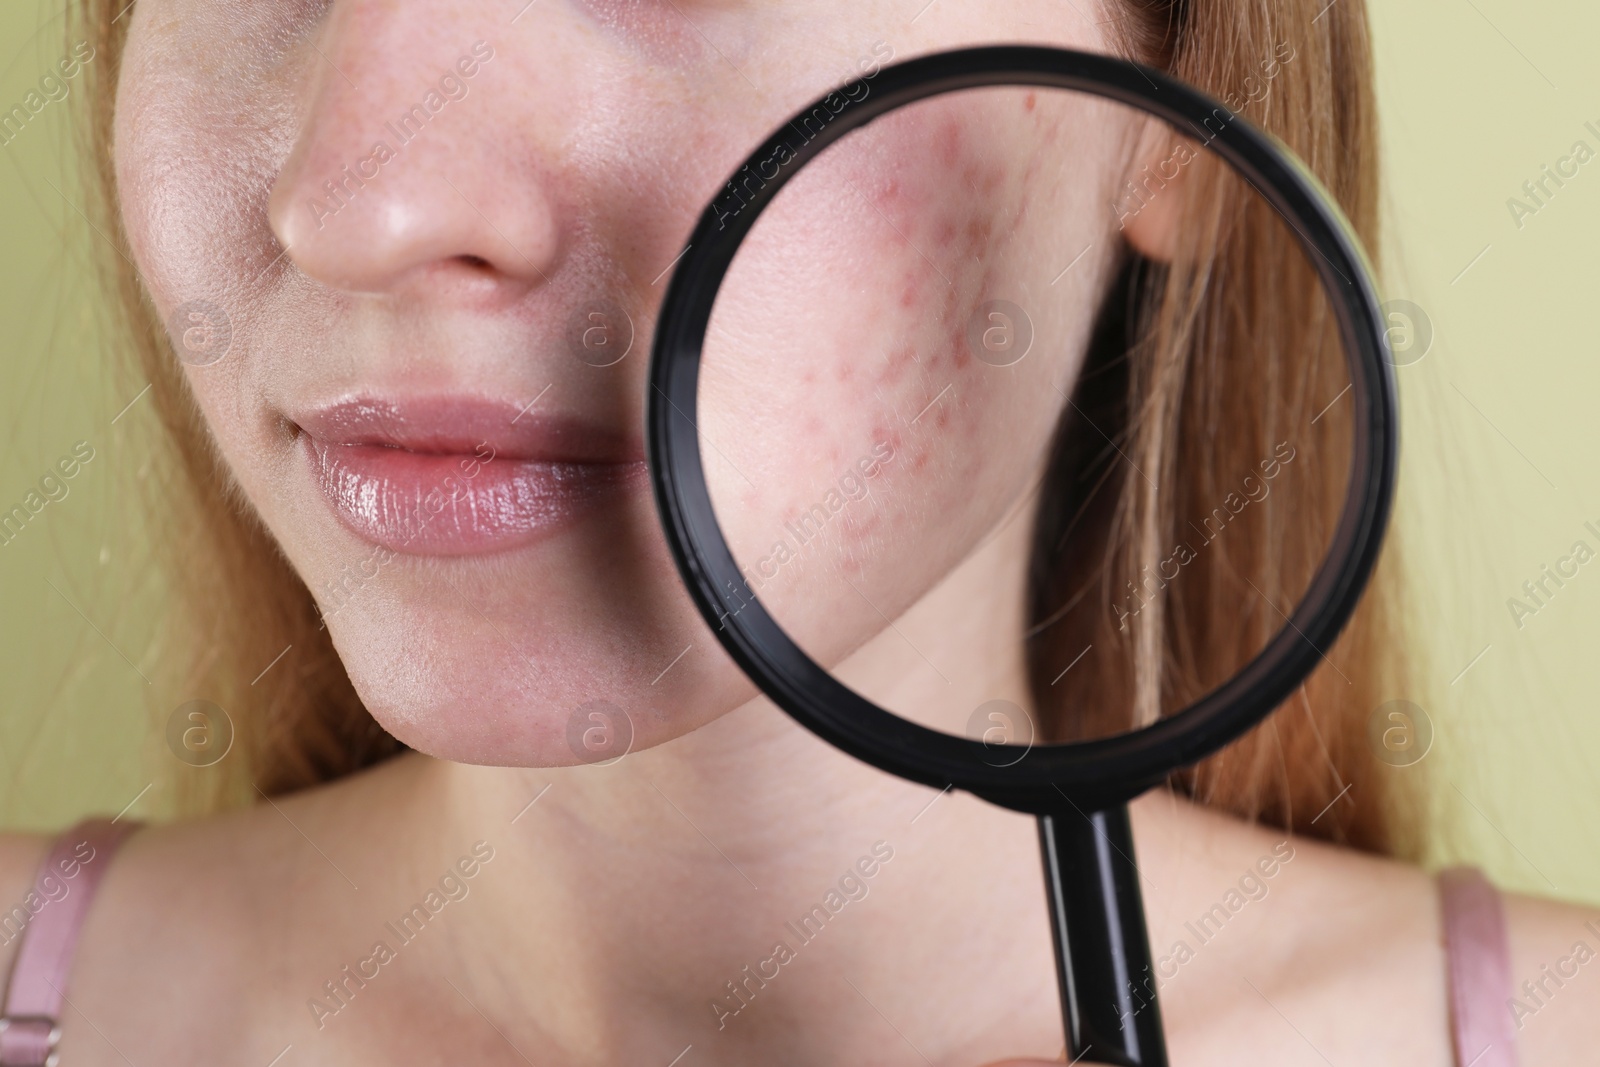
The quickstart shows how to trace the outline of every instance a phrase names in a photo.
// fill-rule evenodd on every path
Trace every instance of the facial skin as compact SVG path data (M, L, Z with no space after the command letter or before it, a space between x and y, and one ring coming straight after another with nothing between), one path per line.
M786 115L892 49L896 59L949 46L1025 38L1102 51L1110 44L1087 14L1031 1L940 20L935 38L887 3L746 4L547 0L520 13L473 0L251 4L229 0L144 0L135 12L119 93L116 152L120 194L137 263L163 316L194 300L223 310L233 334L224 358L185 370L229 470L316 597L359 694L384 726L416 749L453 761L537 766L573 763L567 729L575 708L600 700L627 710L640 749L676 737L745 702L754 690L717 648L683 592L660 535L642 464L646 351L668 270L699 213L744 155ZM1025 502L1030 476L1069 389L1118 241L1109 194L1130 164L1133 123L1102 105L1006 90L926 103L887 118L802 174L745 244L717 313L701 398L714 499L740 559L755 568L784 526L877 449L893 452L812 552L762 591L815 654L831 662L858 648L948 574ZM1017 367L997 368L973 359L965 334L978 305L995 298L1030 306L1039 343ZM625 311L635 339L626 359L597 367L572 345L596 305ZM991 610L1009 619L1016 597L995 596Z

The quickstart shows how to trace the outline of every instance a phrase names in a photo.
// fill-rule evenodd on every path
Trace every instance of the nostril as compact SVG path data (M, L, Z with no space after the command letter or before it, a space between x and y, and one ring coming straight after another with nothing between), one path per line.
M458 257L460 262L466 266L478 270L484 270L491 269L491 265L488 260L480 256L468 254Z

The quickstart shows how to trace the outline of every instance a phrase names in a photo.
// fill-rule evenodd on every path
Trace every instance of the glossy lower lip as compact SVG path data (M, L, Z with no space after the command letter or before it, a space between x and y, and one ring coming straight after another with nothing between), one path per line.
M630 488L644 484L646 467L625 440L572 423L519 417L516 407L460 400L381 404L363 400L335 405L297 419L317 486L344 524L363 539L396 552L422 556L462 556L506 551L523 547L571 527Z

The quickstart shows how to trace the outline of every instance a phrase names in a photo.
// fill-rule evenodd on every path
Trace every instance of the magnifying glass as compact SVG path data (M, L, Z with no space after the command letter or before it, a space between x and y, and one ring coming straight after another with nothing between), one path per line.
M1219 103L1158 71L1121 59L1044 47L1003 46L939 53L885 68L813 102L756 149L701 216L673 276L653 339L648 439L656 500L679 571L702 615L749 680L794 719L844 751L903 778L1037 815L1069 1058L1150 1067L1167 1063L1157 992L1168 975L1152 960L1126 803L1233 741L1288 699L1323 662L1370 578L1391 507L1397 456L1396 392L1371 271L1347 220L1292 152Z

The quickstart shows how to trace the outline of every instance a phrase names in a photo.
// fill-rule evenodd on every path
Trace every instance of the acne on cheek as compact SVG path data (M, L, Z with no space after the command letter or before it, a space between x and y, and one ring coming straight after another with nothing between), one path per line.
M835 534L843 567L866 558L885 535L884 526L919 522L880 506L900 494L960 507L964 483L982 473L985 437L998 409L990 394L1017 388L1016 376L978 362L969 349L968 322L984 300L1009 297L1002 274L1009 265L997 240L1015 224L1024 187L1020 156L996 143L1009 136L1027 136L1026 125L1000 126L988 102L967 100L963 106L921 106L889 117L840 147L837 166L824 163L793 190L810 202L781 214L792 223L762 258L799 246L827 263L827 270L800 283L810 298L795 300L793 313L824 328L825 344L801 354L809 362L786 373L784 439L764 446L803 457L784 488L768 487L745 505L768 516L790 516L813 503L807 491L821 488L881 443L893 448L895 458L867 483L875 504L845 508Z
M951 106L914 112L892 133L901 159L927 158L926 166L901 172L905 180L885 182L875 193L873 206L894 226L885 246L893 249L898 272L891 312L898 316L901 340L885 353L871 380L875 390L902 394L906 420L916 419L900 449L902 475L922 473L940 452L955 450L970 456L982 431L988 391L1015 383L973 358L968 335L973 316L984 301L1014 296L1006 290L1005 236L1013 232L1023 199L1024 177L1008 165L1015 158L995 143L1006 134L994 132L984 105L961 111ZM925 412L923 408L949 385L951 391Z
M881 443L894 448L895 459L867 484L876 504L846 508L837 533L853 558L884 537L879 524L903 525L892 513L878 515L886 494L933 498L955 507L966 480L979 475L988 449L981 446L1019 377L973 358L967 330L976 308L988 299L1016 298L1006 278L1020 271L1005 250L1024 201L1036 124L1014 98L929 103L895 113L848 139L816 162L778 201L770 230L758 226L745 250L765 265L804 251L808 264L776 269L792 287L778 291L792 337L819 336L820 345L796 345L789 366L774 359L771 370L780 433L755 446L768 457L786 456L788 476L752 495L744 486L744 511L773 521L802 511L848 467ZM774 328L769 303L749 319L759 330Z
M935 526L938 515L980 517L988 505L973 500L972 487L1006 451L989 447L1030 378L979 362L969 348L968 329L975 312L987 299L1025 299L1018 282L1042 271L1013 245L1028 194L1039 182L1038 148L1054 140L1044 120L1050 109L1029 110L1021 97L924 104L895 113L840 145L837 167L820 160L805 185L804 227L789 231L783 244L824 260L827 270L795 312L823 329L823 344L802 354L808 362L789 373L783 403L791 405L783 447L801 458L795 477L765 500L764 514L788 517L813 503L806 491L822 487L880 442L894 449L894 459L867 482L871 501L847 506L833 520L833 563L852 576L868 571L885 546L914 544Z
M786 378L782 442L765 445L801 459L785 486L767 484L745 504L775 530L813 504L840 474L880 442L893 448L894 458L865 483L870 495L830 517L829 558L855 582L874 577L887 545L940 545L943 518L982 520L993 502L972 492L997 456L990 445L1024 377L977 362L968 346L968 323L984 300L1018 298L1012 278L1033 268L1001 250L996 238L1014 234L1033 172L1009 138L1020 138L1025 150L1043 139L1016 101L1005 101L1007 116L979 100L961 106L922 106L891 115L838 148L837 166L823 161L787 194L805 198L780 238L762 252L775 259L798 246L827 269L800 274L790 313L823 329L824 344L797 352L805 362L786 373L774 365L774 378Z

